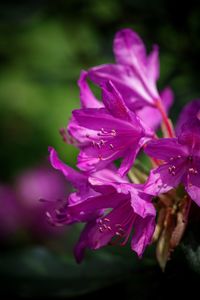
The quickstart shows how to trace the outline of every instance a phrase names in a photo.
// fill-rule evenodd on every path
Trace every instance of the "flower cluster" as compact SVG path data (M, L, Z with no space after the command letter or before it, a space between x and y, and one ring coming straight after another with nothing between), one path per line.
M80 222L86 223L75 249L75 257L79 263L82 259L86 248L97 249L109 244L116 244L125 245L130 238L131 248L141 257L146 247L153 241L157 241L157 257L161 267L164 268L170 253L180 241L186 226L191 200L200 206L200 100L193 101L186 106L181 113L175 130L168 116L168 112L173 102L173 91L168 87L158 92L157 83L159 76L159 58L158 47L154 46L152 51L148 56L140 36L130 29L125 29L118 32L114 39L113 49L116 63L102 65L81 72L78 84L80 91L80 102L81 108L73 111L67 129L61 130L64 140L73 144L80 150L77 161L78 170L73 169L62 162L53 148L49 148L51 165L56 169L61 171L69 182L74 186L75 191L69 195L63 206L58 207L49 217L52 223L59 225L64 224L68 225ZM89 84L89 79L101 89L101 99L96 98ZM145 169L139 155L142 151L146 154L151 166L149 170ZM159 138L155 131L161 127L163 137Z

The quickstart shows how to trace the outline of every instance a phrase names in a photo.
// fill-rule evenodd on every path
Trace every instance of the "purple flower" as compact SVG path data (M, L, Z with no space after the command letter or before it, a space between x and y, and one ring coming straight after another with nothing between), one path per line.
M84 108L99 108L104 107L104 104L95 97L90 88L87 82L88 72L84 71L82 71L79 78L78 83L80 90L80 97L81 107ZM155 131L158 127L162 121L162 117L158 109L147 105L141 108L133 110L143 123L143 126L145 126L146 130L151 130ZM171 89L169 88L165 88L161 93L161 98L163 102L165 109L168 110L172 104L173 100L173 93ZM125 98L125 102L127 102L126 100Z
M137 116L127 108L122 97L110 81L102 89L102 99L105 107L101 108L85 108L73 111L73 116L69 124L68 128L70 135L78 141L81 151L78 157L78 167L82 170L92 172L102 169L115 160L119 158L123 158L119 171L122 176L131 168L137 153L145 141L146 132Z
M54 168L59 169L74 186L76 187L77 191L69 196L67 203L58 209L53 217L55 224L71 224L75 222L82 222L87 223L82 233L79 241L75 249L75 253L77 261L81 261L83 257L85 248L97 249L106 245L112 240L115 243L126 244L134 227L134 233L131 242L132 249L140 256L143 254L145 248L151 241L152 235L154 231L155 224L155 209L151 202L151 196L145 194L142 189L142 185L135 185L128 182L127 178L118 176L115 172L109 169L105 169L97 172L88 177L70 168L59 160L54 149L50 149L50 159Z
M176 138L166 138L150 141L144 151L149 155L153 157L164 161L166 163L151 171L148 181L147 180L145 191L153 195L157 195L166 192L182 183L190 196L199 206L200 204L200 120L195 118L189 122L182 125L181 130Z
M50 161L53 168L60 171L63 174L67 180L73 187L76 191L65 197L65 200L59 203L60 208L56 210L52 213L52 211L48 212L47 214L51 222L52 223L56 225L65 224L70 224L74 223L77 219L70 218L66 218L65 208L69 205L73 205L75 203L83 201L93 196L100 195L95 190L91 188L91 186L88 181L88 176L85 174L77 171L62 162L59 158L54 148L49 147ZM96 217L96 212L95 215Z
M185 106L182 111L180 115L179 116L176 126L176 131L177 135L180 134L182 127L185 123L187 123L196 118L199 119L200 119L200 100L197 99L190 102L186 105Z
M75 255L78 262L82 260L86 248L94 249L98 249L108 244L107 243L125 245L134 229L134 232L131 241L131 248L141 257L145 249L151 242L155 227L155 211L154 206L150 203L151 197L143 192L142 185L138 185L131 184L126 180L119 177L113 171L105 170L93 174L88 179L94 189L102 193L102 195L95 197L69 207L68 208L68 213L72 215L82 215L83 219L80 217L79 221L84 221L87 214L100 209L102 210L101 216L87 223L75 248Z
M98 85L102 85L106 81L111 80L126 100L126 103L131 110L137 110L147 106L157 107L160 106L160 102L162 102L166 112L170 107L173 101L173 95L171 89L167 88L168 93L167 97L165 89L160 97L156 85L159 75L159 68L158 47L154 46L152 51L148 56L146 53L145 47L142 40L135 32L130 29L123 29L116 34L114 41L113 49L115 56L116 64L107 64L91 68L88 72L88 77Z

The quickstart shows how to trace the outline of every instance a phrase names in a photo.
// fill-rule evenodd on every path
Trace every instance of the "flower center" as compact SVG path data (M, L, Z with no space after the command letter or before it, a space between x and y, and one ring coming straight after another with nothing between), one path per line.
M100 131L97 132L98 140L95 139L97 138L92 137L88 134L86 134L86 137L91 140L92 144L93 147L98 149L99 150L106 146L110 148L107 149L113 150L114 148L113 142L112 144L110 141L110 139L112 139L117 136L117 133L115 129L110 129L112 130L107 131L103 128L101 128ZM102 160L102 156L101 154L98 156L100 160ZM101 138L99 141L99 137Z
M125 201L125 203L120 206L112 211L110 214L111 218L108 217L110 216L102 217L104 218L98 220L97 222L100 233L104 234L109 232L113 234L113 239L111 242L112 245L120 244L120 246L124 246L127 242L131 233L135 219L135 215L130 207L130 206L129 202ZM122 218L121 222L115 222L114 221L112 217L112 212L113 214L115 210L119 210L121 211L119 217L118 221Z
M177 175L176 174L176 167L174 163L173 165L173 163L177 162L176 161L181 159L183 157L180 155L173 157L170 158L170 162L172 162L172 163L172 166L171 164L168 168L169 174L171 174L173 176Z

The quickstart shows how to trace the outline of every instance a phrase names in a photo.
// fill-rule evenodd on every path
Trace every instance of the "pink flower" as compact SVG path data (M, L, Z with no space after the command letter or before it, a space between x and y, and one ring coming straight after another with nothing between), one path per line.
M83 257L85 248L97 249L106 245L115 237L115 242L124 245L128 240L134 227L134 232L131 243L132 248L140 257L143 253L145 248L151 241L155 226L155 209L151 202L151 197L143 192L143 185L136 185L129 183L126 177L120 177L113 171L109 169L105 169L97 172L88 177L86 175L72 169L59 160L54 149L50 149L50 159L53 167L61 171L66 177L73 184L76 189L75 193L69 194L68 201L62 206L51 216L55 224L71 224L77 222L82 222L87 224L82 233L79 241L75 249L75 254L77 261L81 261ZM109 208L110 212L106 212Z
M166 138L150 141L145 149L145 152L152 157L163 160L165 163L152 171L146 184L145 191L153 195L158 195L178 186L181 182L184 185L187 192L194 201L200 206L200 120L194 117L194 118L183 124L177 138Z
M73 111L73 116L69 124L68 128L70 135L78 141L81 151L78 158L78 167L84 171L94 172L105 167L118 158L123 158L119 171L120 174L123 175L128 172L132 165L138 152L143 144L147 135L153 132L146 133L142 124L136 115L127 108L121 95L116 89L111 82L108 82L106 86L102 88L102 99L104 104L104 108L85 108Z
M116 64L106 64L89 69L88 73L84 73L84 78L82 78L82 88L88 88L87 83L85 83L87 76L95 83L98 85L102 85L109 80L111 80L119 91L123 96L129 109L133 110L141 117L144 122L147 121L148 126L153 129L157 128L161 121L161 115L158 108L161 102L167 112L168 111L173 101L173 91L169 88L164 89L160 95L156 86L159 76L159 68L158 47L154 46L152 51L148 56L146 53L145 47L140 37L135 32L130 29L123 29L116 34L113 47L115 56ZM91 94L86 103L94 103ZM148 115L148 120L146 119L146 115Z

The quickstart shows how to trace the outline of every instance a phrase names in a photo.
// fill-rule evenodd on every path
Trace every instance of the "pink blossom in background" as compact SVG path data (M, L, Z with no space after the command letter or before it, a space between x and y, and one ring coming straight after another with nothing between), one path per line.
M49 211L54 210L58 200L61 202L65 200L70 189L70 185L65 181L63 176L58 172L52 169L47 166L38 166L40 167L27 170L21 173L18 177L16 181L16 191L20 204L22 208L22 212L24 221L24 226L33 232L34 234L43 236L46 233L51 234L51 233L55 234L62 233L64 229L52 227L47 221L45 214L47 210Z
M16 197L16 195L13 190L11 186L3 184L0 184L0 236L0 240L3 239L12 239L15 235L16 231L20 229L22 224L21 223L21 211L20 206Z

